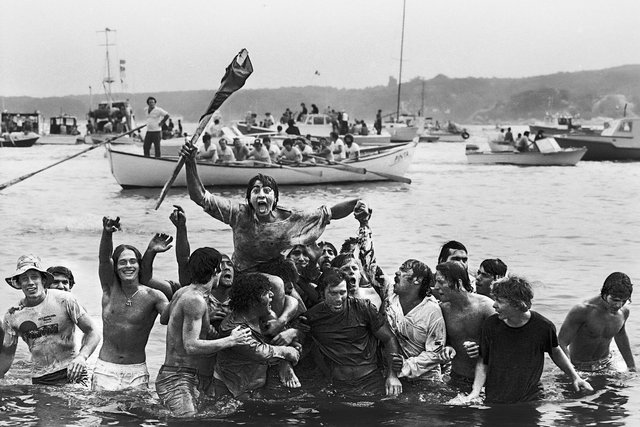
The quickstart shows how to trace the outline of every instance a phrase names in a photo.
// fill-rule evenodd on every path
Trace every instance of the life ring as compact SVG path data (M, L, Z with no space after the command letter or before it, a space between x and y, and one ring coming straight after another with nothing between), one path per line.
M469 138L470 136L468 132L467 131L463 131L461 134L461 137L465 140Z

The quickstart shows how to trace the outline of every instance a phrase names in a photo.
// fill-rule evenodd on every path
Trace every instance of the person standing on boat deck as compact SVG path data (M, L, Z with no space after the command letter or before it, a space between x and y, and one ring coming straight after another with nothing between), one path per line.
M479 354L479 347L481 328L484 321L494 313L491 299L482 295L473 293L469 280L468 274L460 262L448 261L437 265L433 293L441 302L440 307L442 311L445 323L447 335L447 345L453 347L456 353L452 361L450 377L450 385L466 392L470 391L473 383L476 361Z
M504 128L501 128L496 138L496 142L505 142L505 137Z
M309 210L287 209L278 206L279 194L277 182L271 176L260 174L254 176L248 183L246 193L246 202L239 202L209 193L205 188L199 177L195 160L195 148L187 143L182 148L181 155L185 157L187 183L190 198L214 218L231 226L233 233L234 252L232 258L236 267L240 272L256 268L257 264L270 262L282 257L281 253L297 244L311 244L320 237L331 220L344 218L353 212L358 200L354 199L338 203L330 207L324 205L318 208Z
M153 144L154 147L154 153L156 158L161 156L161 151L160 147L162 136L162 127L169 118L169 114L163 109L156 105L157 101L153 96L148 97L146 102L148 106L145 111L147 130L144 141L143 147L144 157L150 157L150 149Z
M236 159L232 148L228 146L228 141L226 137L221 137L218 142L220 149L219 151L218 162L231 162L236 161Z
M383 110L379 109L376 114L375 122L374 123L374 127L376 131L377 135L379 135L381 134L382 126L382 111Z
M79 383L87 385L88 376L86 366L87 359L95 350L100 340L95 324L85 310L71 293L47 288L54 281L54 276L43 268L39 257L32 255L23 255L18 259L16 272L5 280L12 288L22 290L24 297L17 305L10 307L5 315L0 335L4 335L0 349L0 377L2 379L13 363L19 335L27 343L31 357L32 384L61 385L71 383ZM76 325L84 334L81 348L76 353L75 330Z
M300 122L303 121L306 116L308 112L305 103L301 103L301 111L298 115L296 121Z
M491 284L495 281L506 276L507 274L507 266L503 261L498 258L494 259L486 259L481 263L476 275L476 291L477 293L491 298Z
M237 137L233 139L233 146L232 150L236 161L241 161L246 160L246 159L249 154L249 150L247 146L238 138Z
M486 393L485 403L512 403L532 401L540 398L544 390L540 381L544 365L544 352L548 353L556 365L569 376L576 391L582 390L593 391L591 385L580 377L559 345L554 324L544 316L530 309L533 292L530 284L523 278L511 276L498 281L494 284L493 293L495 300L493 306L496 312L484 321L481 333L480 355L476 367L473 391L462 401L471 401L479 398L483 385Z
M348 159L359 160L360 154L360 148L357 143L354 142L354 137L350 134L346 134L344 138L344 143L345 141L346 148L345 152Z
M209 127L208 133L214 137L219 137L223 136L222 126L220 123L220 119L217 117L213 119L213 121Z
M301 163L303 158L301 152L295 147L292 139L286 138L283 142L283 147L277 160L283 163L287 163L294 164Z
M403 263L395 274L393 286L386 287L387 293L384 304L384 310L391 330L397 338L403 363L398 377L412 380L421 380L442 381L441 372L441 365L450 361L456 354L454 349L446 344L446 333L445 322L438 302L431 294L431 287L434 280L434 275L427 265L417 260L409 259Z
M246 159L259 161L265 163L271 163L271 158L270 154L266 148L264 147L260 138L256 138L253 143L253 148L248 155Z
M606 278L599 295L575 306L568 313L563 323L558 336L560 346L570 359L576 369L580 371L598 372L611 369L613 364L613 355L610 349L611 342L614 338L618 348L629 370L636 371L635 362L632 354L626 329L626 322L630 313L626 303L630 302L633 286L628 276L620 272L614 272Z
M205 133L202 138L203 146L198 149L197 159L215 163L218 160L218 156L217 152L216 147L211 141L211 134Z
M149 375L147 370L145 348L152 328L158 315L162 313L168 305L168 299L161 291L143 285L148 282L142 264L142 256L135 247L128 245L119 245L113 250L112 234L120 229L120 219L103 218L103 228L99 251L99 276L102 289L102 302L103 342L92 378L92 390L119 390L129 388L147 388ZM155 234L148 246L161 245L167 241L166 236ZM164 250L168 250L171 245L163 245Z

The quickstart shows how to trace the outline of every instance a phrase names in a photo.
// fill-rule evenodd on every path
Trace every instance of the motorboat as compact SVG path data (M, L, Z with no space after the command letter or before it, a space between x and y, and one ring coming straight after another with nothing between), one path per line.
M545 138L531 143L533 150L522 152L516 150L509 144L493 142L489 142L490 150L483 151L475 144L467 144L465 150L466 157L469 164L491 164L495 165L500 164L526 166L575 166L584 156L588 149L582 147L578 148L569 148L565 149L561 148L553 138Z

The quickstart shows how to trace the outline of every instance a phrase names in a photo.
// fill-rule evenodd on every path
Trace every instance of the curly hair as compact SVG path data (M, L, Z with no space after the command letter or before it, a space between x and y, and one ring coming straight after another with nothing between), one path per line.
M266 276L260 273L246 273L239 276L233 285L230 291L230 299L229 306L232 311L236 311L245 312L250 310L261 303L261 296L270 291L270 281Z
M625 299L630 299L632 294L633 286L628 275L621 272L613 272L605 280L601 290L601 296L604 300L608 295Z
M511 276L500 279L493 283L492 294L493 298L496 299L500 298L508 301L513 306L523 312L525 312L531 308L531 302L534 296L531 284L524 278L516 276Z
M418 295L420 299L430 294L431 289L434 283L435 279L434 275L430 268L424 263L418 260L413 259L409 259L403 263L403 267L404 266L411 268L413 272L413 277L411 278L416 278L420 279L420 290Z

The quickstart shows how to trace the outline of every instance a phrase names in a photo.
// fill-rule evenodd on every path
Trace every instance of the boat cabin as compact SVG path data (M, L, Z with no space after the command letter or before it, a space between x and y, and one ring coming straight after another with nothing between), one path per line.
M628 138L634 138L639 133L640 127L640 118L624 118L622 119L615 120L609 124L610 125L605 124L605 129L601 132L601 136L615 137Z
M97 108L88 112L88 131L91 133L121 133L135 128L135 116L128 100L124 101L114 101L110 102L104 101L99 103Z
M64 115L53 117L50 118L49 130L49 134L54 135L77 135L81 132L78 131L77 119L75 116Z
M42 133L44 124L42 116L38 111L31 113L12 113L4 110L1 115L1 133L6 133L19 132L28 133L33 132L38 134Z

